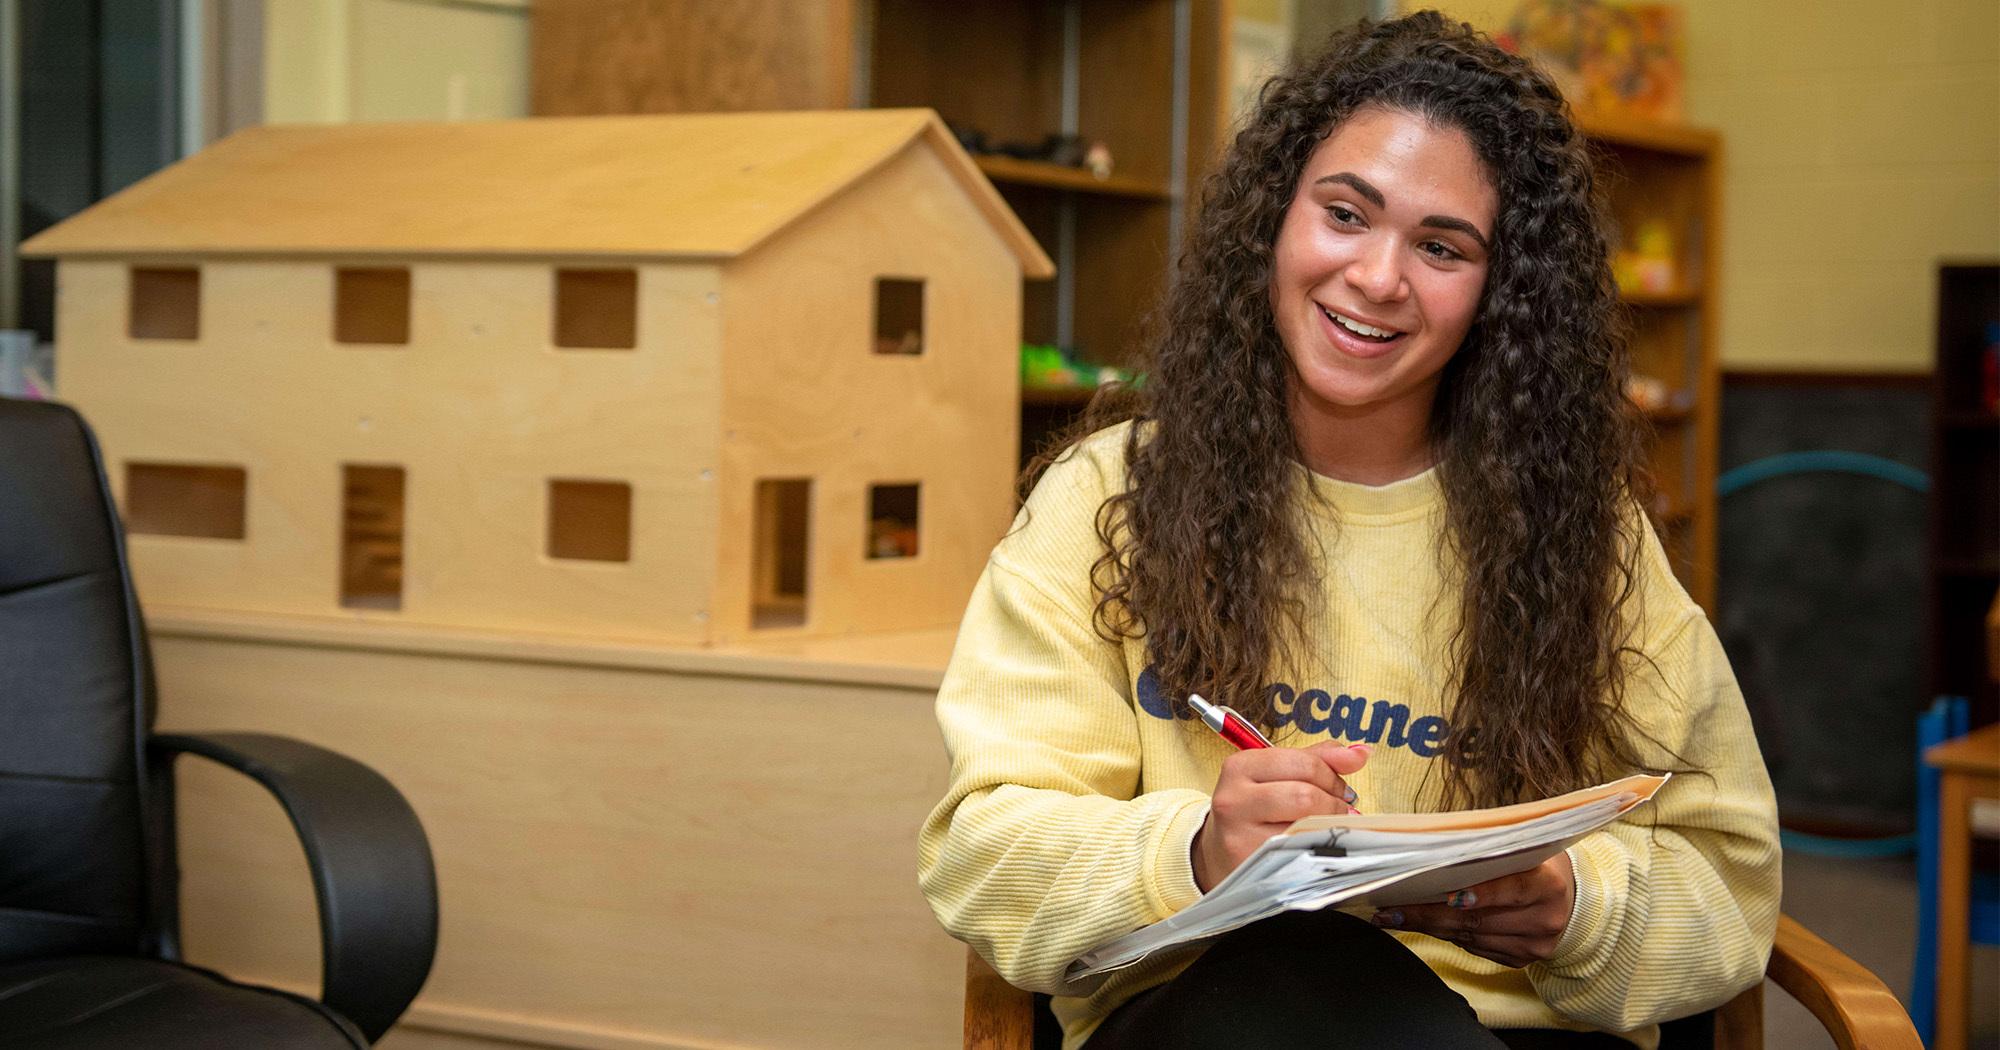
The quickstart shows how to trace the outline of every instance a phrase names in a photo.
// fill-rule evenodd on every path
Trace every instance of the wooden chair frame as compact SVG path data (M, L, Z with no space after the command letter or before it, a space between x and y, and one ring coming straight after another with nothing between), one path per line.
M1801 1003L1821 1022L1840 1050L1923 1050L1911 1021L1899 1000L1874 974L1790 918L1781 916L1766 977ZM964 1033L964 1050L1033 1050L1034 1002L1032 994L1010 986L975 953L968 951ZM1763 985L1739 995L1716 1011L1715 1050L1756 1050L1763 1046Z

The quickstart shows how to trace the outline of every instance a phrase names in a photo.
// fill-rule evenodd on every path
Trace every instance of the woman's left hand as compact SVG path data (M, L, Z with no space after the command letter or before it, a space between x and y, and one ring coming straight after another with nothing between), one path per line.
M1374 922L1383 928L1422 933L1452 942L1470 953L1510 967L1521 967L1549 958L1562 938L1572 911L1575 892L1573 870L1567 852L1560 852L1535 868L1457 891L1444 904L1410 905L1376 912Z

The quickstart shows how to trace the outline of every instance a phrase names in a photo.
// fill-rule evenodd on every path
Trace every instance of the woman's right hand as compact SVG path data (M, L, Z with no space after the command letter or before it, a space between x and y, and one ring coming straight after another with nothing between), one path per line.
M1301 749L1272 747L1238 751L1224 760L1212 798L1210 811L1191 848L1194 879L1204 894L1223 879L1267 839L1282 832L1295 820L1312 815L1349 813L1351 792L1343 778L1363 768L1370 752L1367 744L1350 746L1328 742Z

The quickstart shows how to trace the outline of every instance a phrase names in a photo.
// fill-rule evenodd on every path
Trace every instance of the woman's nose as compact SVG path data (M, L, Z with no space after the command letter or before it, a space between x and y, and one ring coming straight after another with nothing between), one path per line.
M1396 252L1390 238L1382 238L1371 244L1346 267L1344 274L1346 281L1371 302L1393 301L1402 297L1404 283Z

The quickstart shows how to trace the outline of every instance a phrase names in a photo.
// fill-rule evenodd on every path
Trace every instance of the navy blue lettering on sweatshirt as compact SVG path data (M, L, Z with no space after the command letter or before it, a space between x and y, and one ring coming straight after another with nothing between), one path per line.
M1431 714L1412 720L1409 705L1313 688L1299 689L1283 681L1266 687L1266 695L1277 715L1275 729L1296 726L1305 736L1327 735L1331 740L1407 749L1418 756L1428 758L1436 756L1451 727L1445 719ZM1174 718L1169 701L1161 691L1156 671L1150 666L1140 673L1135 686L1140 709L1161 720Z

